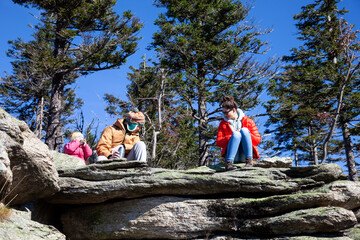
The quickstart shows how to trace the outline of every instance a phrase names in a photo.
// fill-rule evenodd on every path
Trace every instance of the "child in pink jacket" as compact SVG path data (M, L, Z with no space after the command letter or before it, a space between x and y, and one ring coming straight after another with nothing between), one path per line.
M91 149L84 138L83 134L82 134L79 132L74 132L71 137L71 141L64 146L64 153L66 154L80 158L83 160L85 165L86 165L85 159L91 156L92 155L92 151Z

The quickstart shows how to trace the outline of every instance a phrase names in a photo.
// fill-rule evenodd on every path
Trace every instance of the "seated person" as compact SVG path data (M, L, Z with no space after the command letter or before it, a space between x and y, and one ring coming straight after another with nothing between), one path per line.
M128 161L129 160L133 160L142 161L146 162L147 158L146 147L145 142L141 141L140 142L139 133L142 127L145 123L145 117L143 113L137 110L128 112L126 119L117 119L114 124L105 128L102 133L97 146L98 161L109 159L117 159L126 157Z
M69 143L65 144L63 152L66 154L77 157L83 160L85 165L86 165L85 159L91 156L92 155L92 151L91 149L84 138L83 134L82 134L79 132L74 132L71 136L71 140Z
M259 159L259 153L256 147L260 142L261 138L255 123L248 117L244 114L242 110L238 108L237 104L232 96L224 96L223 100L221 104L224 117L218 128L217 139L217 145L222 148L221 156L225 156L226 163L225 168L227 170L232 170L236 169L232 162L244 162L246 163L245 167L253 167L252 159Z

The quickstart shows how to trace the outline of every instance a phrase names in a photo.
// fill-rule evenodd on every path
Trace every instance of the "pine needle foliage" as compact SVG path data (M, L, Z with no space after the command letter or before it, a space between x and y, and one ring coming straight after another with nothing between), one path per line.
M256 54L265 53L267 42L259 40L259 36L271 32L271 30L259 30L257 26L250 21L246 21L251 6L243 5L240 1L222 0L157 0L154 4L158 7L165 8L165 12L159 16L155 23L160 29L153 36L151 47L158 52L161 67L168 70L174 76L171 86L180 97L181 101L191 110L193 118L197 121L196 126L198 134L198 153L199 165L208 165L210 161L209 150L214 144L216 133L210 125L215 124L221 119L219 103L224 95L232 95L243 110L249 110L259 105L259 96L263 89L263 80L272 75L272 67L275 61L271 60L260 64L255 58Z
M357 180L354 156L351 133L356 134L355 128L351 129L350 125L356 125L359 114L359 105L354 103L359 100L360 46L357 37L358 31L354 30L354 26L347 23L343 17L348 11L344 9L338 9L339 0L317 0L310 4L302 7L302 12L294 16L299 33L298 39L304 43L300 46L290 50L291 54L283 57L284 71L270 82L269 93L274 98L266 104L267 112L273 112L266 125L276 127L271 131L276 133L276 141L279 149L284 149L293 151L297 161L306 161L313 165L336 159L335 155L341 153L340 144L341 148L345 149L347 162L351 179ZM343 141L339 142L337 137L343 134Z

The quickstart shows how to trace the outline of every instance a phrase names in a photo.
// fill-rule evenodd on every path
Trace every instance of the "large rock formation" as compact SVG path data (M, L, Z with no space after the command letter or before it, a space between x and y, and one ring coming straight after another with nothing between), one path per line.
M32 200L48 197L59 191L58 176L55 165L50 154L48 147L31 132L29 128L25 123L14 118L0 108L0 183L4 186L3 193L7 193L6 201L11 201L11 205L25 203Z
M134 198L157 195L175 195L180 196L209 195L213 194L220 195L228 194L247 195L271 195L292 193L297 191L321 186L327 183L335 180L341 177L342 171L341 167L335 164L323 165L318 167L312 166L302 168L280 169L271 168L265 169L261 168L243 169L236 171L222 172L216 173L215 170L208 169L207 171L182 171L150 168L140 168L145 164L140 162L114 162L107 164L90 166L73 170L60 171L60 182L61 190L48 201L58 204L71 204L100 203L111 199L126 198ZM131 163L135 168L129 168Z
M342 169L336 164L303 167L271 168L267 163L265 168L243 168L228 172L218 171L206 167L185 171L148 168L141 162L111 161L104 164L96 164L80 168L59 171L61 191L47 200L53 204L59 204L64 207L61 218L64 234L72 239L221 239L230 236L235 239L248 238L285 239L304 239L306 235L323 239L334 237L340 239L350 239L360 233L357 223L356 213L360 206L360 187L358 183L343 180ZM280 158L270 162L279 164ZM284 159L284 165L289 159Z
M31 217L15 210L8 211L0 202L0 239L66 239L88 239L259 239L335 239L339 240L360 239L360 184L345 180L341 167L335 164L301 167L291 167L291 158L265 158L254 167L225 172L223 166L203 167L186 171L149 168L144 163L122 159L84 166L79 159L49 150L43 143L34 136L24 122L18 121L0 109L0 180L2 195L7 195L7 201L12 200L11 205L33 201L25 205L32 210Z

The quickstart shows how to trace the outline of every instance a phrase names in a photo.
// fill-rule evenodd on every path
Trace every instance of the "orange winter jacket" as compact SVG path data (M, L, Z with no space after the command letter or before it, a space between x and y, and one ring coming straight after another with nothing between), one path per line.
M259 159L259 152L257 148L256 147L260 142L261 141L261 137L255 124L252 119L246 116L245 115L242 119L242 127L246 127L250 131L253 148L253 158L255 159ZM222 148L222 153L221 151L222 156L224 156L226 152L226 148L229 141L232 135L232 131L230 125L231 124L224 120L222 120L218 128L217 139L217 145Z
M112 125L105 128L102 133L97 146L97 152L98 156L104 156L108 157L112 154L111 152L112 148L113 148L120 145L124 145L125 147L125 153L128 154L135 144L136 142L140 141L139 134L139 132L135 133L127 132L124 125L124 119L117 119L115 123Z

